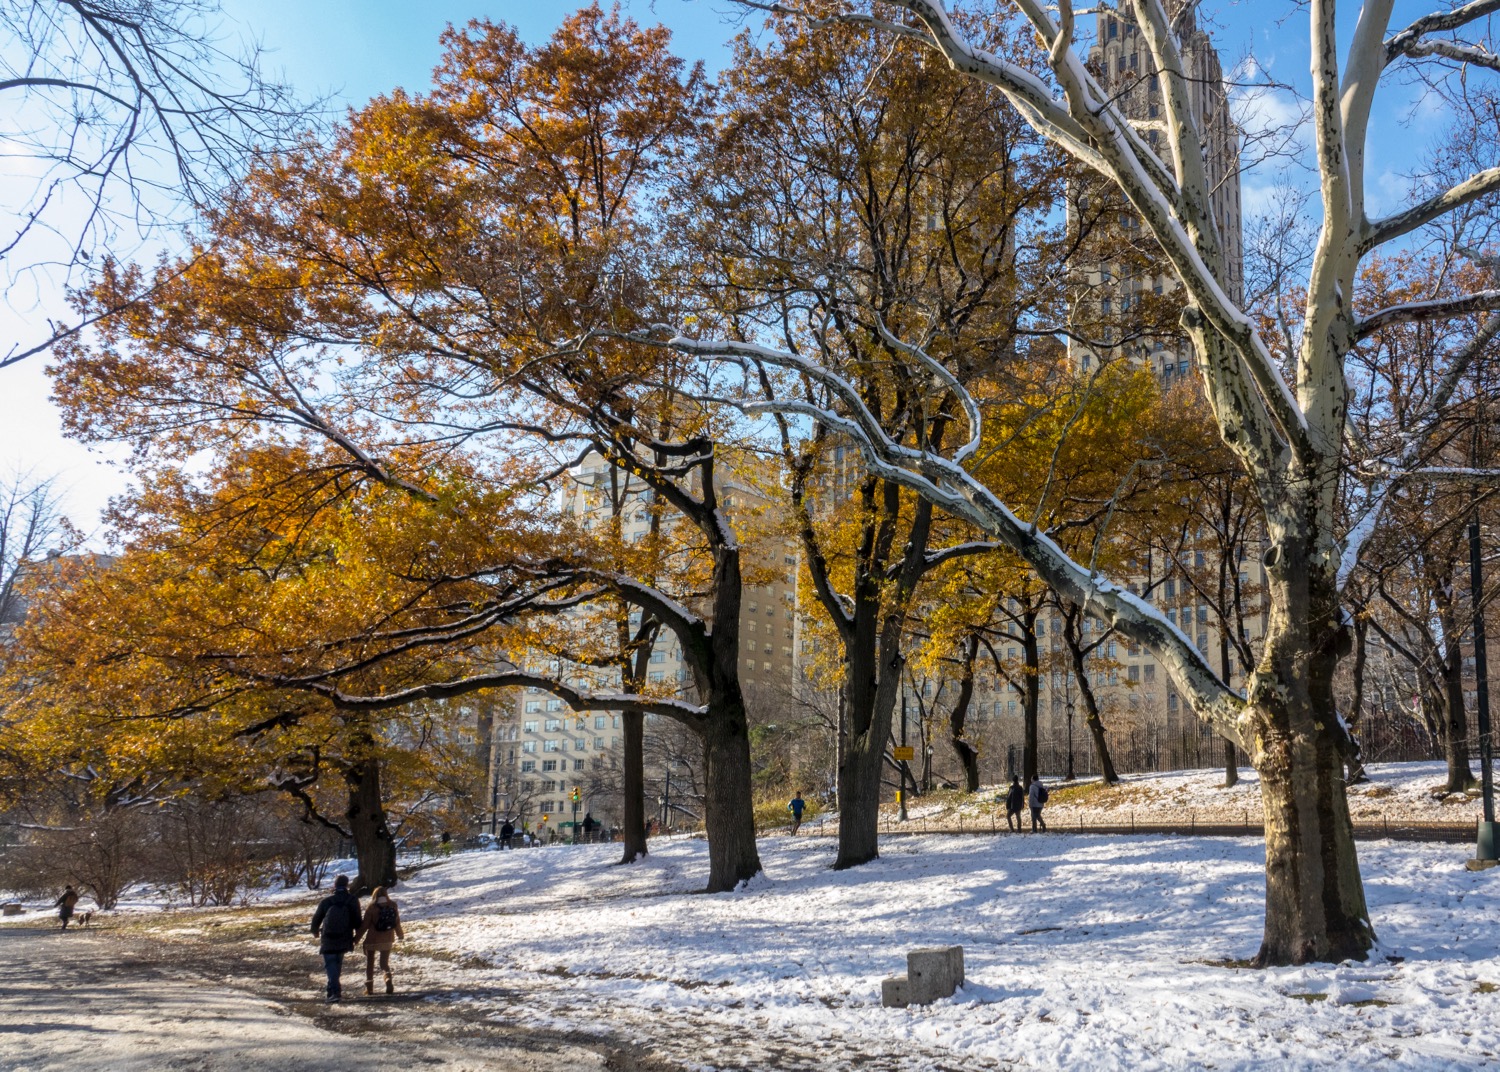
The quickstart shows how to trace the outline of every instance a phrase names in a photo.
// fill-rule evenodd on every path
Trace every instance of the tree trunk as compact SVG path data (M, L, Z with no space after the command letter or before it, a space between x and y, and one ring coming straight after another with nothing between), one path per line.
M1308 735L1268 734L1259 766L1266 844L1266 912L1263 942L1255 963L1266 966L1365 958L1375 938L1363 894L1343 778L1343 758L1331 732L1318 731ZM1301 711L1297 723L1315 722L1310 709Z
M847 683L849 729L840 774L838 798L840 812L838 853L833 867L837 870L858 866L878 857L878 826L885 746L890 734L893 713L905 664L898 650L888 657L883 644L878 674L861 668L867 665L865 659L850 660Z
M968 636L963 641L962 671L959 682L959 692L949 716L950 743L964 771L965 791L972 794L978 791L980 783L978 752L965 738L967 716L971 707L974 690L974 667L979 645L977 636Z
M1221 679L1227 684L1232 681L1232 666L1230 652L1228 608L1229 569L1233 568L1228 550L1221 547L1218 566L1218 591L1220 666ZM1233 743L1225 739L1225 788L1234 788L1239 782L1238 766L1239 762L1237 751ZM1228 527L1228 502L1226 505L1224 522L1226 531Z
M1023 783L1028 787L1039 775L1039 658L1039 649L1036 636L1036 614L1032 612L1023 616L1021 623L1023 631L1023 673L1025 677L1023 692L1024 745L1023 759Z
M1344 784L1344 731L1335 711L1333 673L1347 635L1339 624L1333 582L1311 570L1305 556L1285 554L1300 541L1285 540L1277 550L1271 593L1271 621L1261 661L1249 684L1249 710L1241 721L1255 747L1252 759L1260 775L1265 827L1267 893L1264 938L1255 962L1264 966L1365 958L1375 939L1362 887Z
M350 765L345 774L349 797L346 819L355 845L359 871L353 886L355 891L367 891L379 886L394 886L396 882L396 852L394 842L386 821L380 785L380 761L374 750L374 740L367 735L355 743L362 754Z
M1083 704L1086 726L1090 733L1099 762L1102 778L1105 784L1117 784L1120 780L1112 761L1096 697L1088 680L1085 654L1077 627L1082 619L1081 612L1074 610L1067 613L1064 639L1071 658L1074 676L1078 684L1080 698Z
M1447 769L1446 792L1466 792L1475 785L1470 759L1463 681L1462 629L1456 623L1451 599L1441 599L1439 612L1444 634L1442 661L1444 693L1443 746Z
M630 863L647 855L646 816L644 794L644 715L638 711L623 714L622 824L623 855L620 864Z
M736 685L732 695L721 697L711 708L702 730L705 764L704 818L709 850L710 870L707 893L728 892L763 871L757 849L751 781L752 771L746 713Z

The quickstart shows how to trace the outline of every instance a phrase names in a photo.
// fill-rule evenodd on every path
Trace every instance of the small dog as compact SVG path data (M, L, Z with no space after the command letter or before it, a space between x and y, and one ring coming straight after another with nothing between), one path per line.
M76 926L82 928L88 928L94 914L93 910L89 910L78 915L74 921Z

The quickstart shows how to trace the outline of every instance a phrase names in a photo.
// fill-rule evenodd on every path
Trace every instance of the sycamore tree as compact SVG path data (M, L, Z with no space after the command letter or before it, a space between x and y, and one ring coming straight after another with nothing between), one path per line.
M1158 149L1090 69L1075 7L1024 1L984 8L990 19L1017 20L1031 33L1020 57L992 50L941 0L883 0L808 19L810 35L828 22L851 22L925 45L961 75L995 87L1040 135L1118 187L1178 278L1186 303L1181 320L1222 439L1244 467L1263 514L1269 626L1258 661L1243 690L1233 689L1191 640L1151 605L1076 557L969 471L983 441L983 415L947 357L907 340L908 356L936 390L961 399L968 431L945 450L892 438L856 383L835 369L764 337L743 342L681 337L674 344L683 351L794 371L831 390L836 400L817 415L863 446L870 470L901 484L1016 550L1053 589L1149 649L1198 714L1245 753L1260 775L1265 814L1267 911L1258 964L1365 958L1374 941L1342 782L1348 732L1334 704L1333 675L1349 638L1341 594L1395 487L1429 478L1414 440L1367 455L1346 433L1351 390L1345 362L1360 340L1389 324L1437 320L1500 307L1500 291L1483 282L1455 298L1362 309L1355 299L1357 273L1365 256L1490 199L1500 188L1500 168L1485 164L1380 216L1367 203L1366 150L1383 76L1416 68L1457 96L1500 66L1486 37L1493 0L1436 10L1403 26L1391 26L1393 0L1369 0L1346 41L1341 41L1332 0L1304 4L1312 69L1311 129L1319 181L1320 230L1286 353L1279 354L1254 317L1234 299L1202 149L1207 140L1193 107L1173 8L1162 0L1134 0L1128 6L1161 101ZM1452 388L1444 386L1414 428L1420 430L1448 403ZM785 413L790 403L780 398L766 407Z

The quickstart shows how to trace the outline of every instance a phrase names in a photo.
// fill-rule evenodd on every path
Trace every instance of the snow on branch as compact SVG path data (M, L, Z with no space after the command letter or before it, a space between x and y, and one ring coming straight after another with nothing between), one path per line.
M848 379L799 355L751 343L697 340L678 336L663 345L706 359L736 364L747 372L764 365L800 373L829 391L839 404L839 410L796 399L745 400L737 405L746 415L789 414L809 417L846 436L859 447L872 474L912 490L951 515L975 526L1027 561L1042 580L1063 596L1152 650L1199 716L1213 724L1217 732L1244 748L1238 723L1245 700L1223 683L1205 657L1179 628L1148 602L1078 564L1052 538L1020 520L996 495L954 460L937 453L909 447L892 439L865 406L858 390Z
M1500 57L1479 46L1460 42L1438 40L1421 42L1408 49L1406 54L1414 58L1428 56L1434 56L1465 64L1487 68L1491 70L1500 71Z
M1483 290L1457 297L1401 303L1383 308L1358 322L1355 331L1355 337L1360 340L1366 339L1387 327L1398 324L1445 319L1466 315L1472 313L1500 309L1500 290Z
M1403 236L1456 210L1480 198L1500 190L1500 166L1478 172L1452 187L1392 215L1365 224L1359 246L1359 252L1364 253Z
M1500 11L1500 0L1472 0L1447 12L1434 12L1416 19L1385 42L1385 52L1388 63L1404 55L1410 54L1426 34L1454 30Z

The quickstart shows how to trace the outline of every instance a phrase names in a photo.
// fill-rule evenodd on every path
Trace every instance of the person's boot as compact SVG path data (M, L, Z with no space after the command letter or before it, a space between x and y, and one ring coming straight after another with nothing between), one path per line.
M393 976L388 972L385 977L385 993L388 995L394 994Z
M373 976L367 978L365 986L365 992L366 996L374 996L374 985Z

